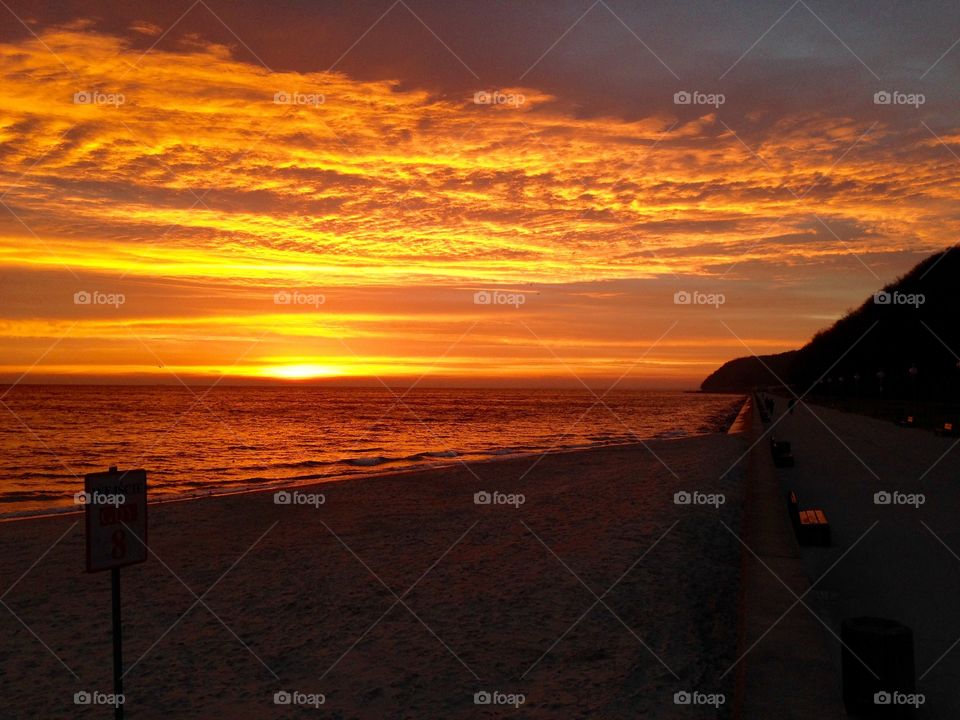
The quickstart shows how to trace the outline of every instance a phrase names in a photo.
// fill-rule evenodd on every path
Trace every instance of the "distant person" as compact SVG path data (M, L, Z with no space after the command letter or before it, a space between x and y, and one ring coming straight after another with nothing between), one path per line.
M789 399L788 402L788 406L789 414L793 415L795 403L795 399Z

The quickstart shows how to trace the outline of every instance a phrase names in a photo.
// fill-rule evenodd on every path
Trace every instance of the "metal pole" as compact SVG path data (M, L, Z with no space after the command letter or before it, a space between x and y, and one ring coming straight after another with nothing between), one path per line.
M114 677L114 693L116 701L123 693L123 672L121 614L120 573L120 568L111 568L112 592L113 655ZM123 704L118 702L115 706L115 720L123 720L124 716Z

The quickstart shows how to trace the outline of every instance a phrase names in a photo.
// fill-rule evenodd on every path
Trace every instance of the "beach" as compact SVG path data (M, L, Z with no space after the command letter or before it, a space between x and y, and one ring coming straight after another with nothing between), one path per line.
M914 629L919 718L953 717L960 709L952 680L960 670L960 621L955 612L960 573L953 509L957 507L955 440L813 405L785 415L782 397L771 424L763 425L748 402L728 433L504 459L289 488L279 500L271 491L151 505L149 560L122 570L126 708L129 717L278 717L392 718L501 717L547 718L842 717L839 622L868 614L896 619ZM3 619L0 671L7 717L103 717L108 709L74 704L75 692L111 692L110 575L84 573L83 517L62 515L0 523ZM797 546L782 501L787 490L799 492L802 507L822 507L831 522L834 543L826 549ZM793 468L773 468L767 442L769 435L790 440L797 462ZM877 503L875 493L923 501ZM286 692L295 704L276 705L275 694ZM702 704L676 704L687 692Z
M718 433L642 444L524 457L300 487L289 504L277 504L271 491L151 505L148 562L122 570L126 712L130 718L290 717L389 718L527 717L532 718L728 717L734 676L719 677L736 659L738 590L742 548L732 533L739 530L743 463L732 468L747 447L741 435ZM111 692L110 574L85 574L83 517L72 515L0 523L3 597L0 662L5 710L11 717L104 717L106 708L74 704L74 692ZM677 692L715 699L717 706L674 704ZM287 692L304 706L274 704L277 692ZM698 504L676 504L674 494L685 492ZM475 493L490 493L490 504L476 504Z

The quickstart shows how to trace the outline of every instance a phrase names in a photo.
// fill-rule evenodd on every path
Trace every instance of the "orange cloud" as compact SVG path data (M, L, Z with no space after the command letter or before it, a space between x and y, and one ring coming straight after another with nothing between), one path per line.
M442 97L387 81L360 82L340 73L274 72L235 60L228 48L195 41L179 51L134 52L123 40L73 27L0 47L0 144L3 180L0 269L12 277L37 279L17 293L17 317L3 323L5 367L24 369L69 326L60 348L73 359L44 366L50 372L126 373L163 366L190 375L302 376L374 373L417 374L438 369L451 374L566 374L558 356L584 376L665 375L693 378L741 348L712 316L678 315L671 295L694 282L727 283L729 317L751 324L756 348L770 349L798 343L816 326L811 319L788 337L773 319L756 325L748 310L770 312L762 293L778 283L773 267L829 267L841 260L939 248L956 238L957 161L927 134L897 135L880 123L815 115L783 118L761 133L733 129L716 113L682 125L668 116L639 119L583 118L561 100L531 87L479 88L473 97ZM275 292L300 287L338 297L317 314L265 305ZM469 298L482 288L545 294L512 315L504 308L478 308ZM70 300L75 291L128 286L129 302L116 309L76 307ZM236 365L237 354L262 333L266 343ZM637 360L679 318L679 333ZM831 296L811 311L820 316L842 309ZM649 281L649 291L635 284L610 295L604 284ZM150 36L157 28L139 22L131 30ZM156 347L157 364L142 347Z

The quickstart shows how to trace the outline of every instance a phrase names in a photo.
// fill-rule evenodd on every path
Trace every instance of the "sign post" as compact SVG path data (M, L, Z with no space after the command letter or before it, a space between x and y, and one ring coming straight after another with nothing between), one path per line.
M89 474L85 476L86 565L87 572L111 571L112 617L115 712L115 720L123 720L123 678L120 567L143 562L147 559L147 523L146 470L119 471L113 466L107 472Z
M111 570L112 618L114 694L116 700L123 695L123 677L121 603L120 582L120 569L114 566ZM115 720L123 720L124 715L123 708L123 703L117 703L115 707Z

